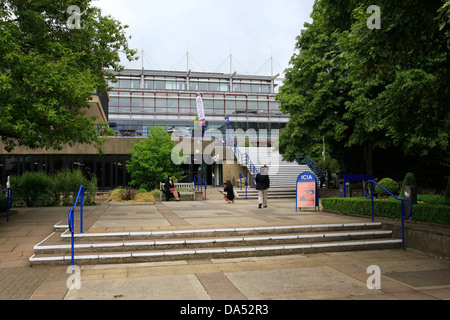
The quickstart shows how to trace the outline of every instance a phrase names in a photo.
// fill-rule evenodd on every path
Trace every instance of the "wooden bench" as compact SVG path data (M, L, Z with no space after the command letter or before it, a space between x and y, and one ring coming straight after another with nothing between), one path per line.
M175 183L174 185L180 195L184 195L185 194L189 195L193 195L193 199L195 202L195 184L193 183ZM165 183L160 183L160 201L162 201L163 197L164 194L165 196L165 188L164 190Z

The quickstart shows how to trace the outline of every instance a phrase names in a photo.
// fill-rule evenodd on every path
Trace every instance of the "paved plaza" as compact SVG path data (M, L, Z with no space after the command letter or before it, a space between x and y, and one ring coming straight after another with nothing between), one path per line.
M54 232L54 225L59 222L66 223L69 208L20 208L13 211L8 224L3 213L0 218L0 300L7 300L231 300L322 300L326 299L353 300L438 300L450 298L450 264L448 260L430 256L413 250L383 250L305 254L278 256L200 260L186 259L179 261L125 264L79 266L81 270L81 289L67 290L68 275L66 266L30 266L29 259L33 254L33 247ZM287 223L294 224L320 224L368 221L368 218L345 216L321 212L295 212L294 199L269 200L269 208L259 210L255 200L239 200L234 204L228 204L222 200L217 189L210 189L207 201L161 202L149 205L112 205L105 202L100 206L85 208L85 231L90 232L142 231L213 227L282 225ZM368 290L367 281L372 274L367 273L368 266L379 266L381 273L380 289Z

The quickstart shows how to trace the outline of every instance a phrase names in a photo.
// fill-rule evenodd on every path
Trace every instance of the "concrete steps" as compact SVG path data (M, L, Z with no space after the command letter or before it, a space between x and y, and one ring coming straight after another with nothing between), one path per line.
M75 234L75 264L89 264L130 263L188 259L203 259L293 254L318 252L401 248L401 240L392 239L392 231L381 229L381 223L348 223L342 224L308 225L295 225L237 228L201 229L141 232L91 233ZM69 265L71 260L71 235L67 230L61 234L56 232L34 247L35 254L30 258L31 265Z

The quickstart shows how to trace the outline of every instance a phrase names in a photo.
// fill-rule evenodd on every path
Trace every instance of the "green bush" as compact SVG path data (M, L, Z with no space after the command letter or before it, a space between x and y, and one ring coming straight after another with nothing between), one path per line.
M338 211L343 214L353 214L371 216L372 212L371 207L371 200L368 198L324 198L322 201L322 205L325 210L333 210ZM450 225L450 207L445 205L425 203L421 203L419 204L413 205L413 213L410 220L415 221L426 222L446 225ZM392 200L386 200L374 199L374 207L375 217L385 217L395 219L401 219L401 202L392 198ZM409 213L405 213L406 216Z
M379 186L380 185L390 192L395 195L397 195L399 191L399 187L398 183L393 180L389 178L384 178L379 182ZM391 196L387 192L378 186L376 186L376 192L377 192L379 196Z
M51 176L41 172L37 172L33 173L27 172L21 176L11 176L11 187L14 195L13 200L15 205L26 205L27 207L64 206L72 206L81 184L85 187L85 205L95 205L95 198L97 191L97 178L89 179L85 178L80 169L74 170L63 170Z
M38 207L53 206L56 204L55 189L55 185L52 178L41 172L33 172L35 173L26 172L21 177L11 176L11 188L14 194L14 198L13 199L15 203L22 202L28 207Z
M145 188L141 188L137 191L140 195L142 193L147 193L147 190Z
M416 180L414 174L409 172L409 173L406 174L404 179L402 183L402 187L400 191L400 196L404 195L403 194L403 191L406 186L413 186L417 188L417 185Z

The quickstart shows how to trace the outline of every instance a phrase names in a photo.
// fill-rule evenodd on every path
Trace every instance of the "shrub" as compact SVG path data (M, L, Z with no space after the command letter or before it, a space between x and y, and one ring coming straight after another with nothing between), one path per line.
M130 201L135 200L137 193L138 192L134 189L129 188L122 190L119 194L121 200L124 201Z
M379 186L380 185L390 192L395 195L398 194L399 190L399 186L398 183L393 180L389 178L384 178L379 182ZM379 196L391 196L387 192L378 186L376 186L376 192L377 192Z
M79 168L74 170L63 170L53 175L53 179L55 182L55 188L58 198L63 206L69 206L73 205L75 200L74 198L79 191L80 185L87 186L88 182Z
M371 216L371 202L369 198L324 198L322 201L322 205L324 209L338 211L343 214L353 214ZM413 213L410 220L415 221L434 223L445 225L450 225L450 208L449 206L425 203L413 205ZM384 200L374 199L374 207L375 217L385 217L395 219L401 219L401 205L400 201L394 200Z
M155 197L150 193L138 193L135 198L135 201L138 202L155 202Z
M145 188L141 188L137 191L140 195L142 193L147 193L147 190Z
M108 197L108 201L121 201L121 197L120 196L121 192L125 190L126 189L114 189L110 194L109 199Z

